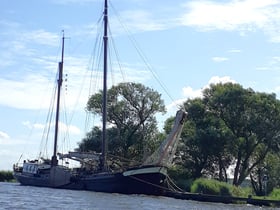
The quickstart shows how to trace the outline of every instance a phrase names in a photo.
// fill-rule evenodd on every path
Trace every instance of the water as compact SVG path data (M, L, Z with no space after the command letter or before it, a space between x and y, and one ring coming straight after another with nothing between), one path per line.
M188 209L192 210L241 209L260 209L260 207L245 205L237 205L214 203L208 203L162 197L139 195L131 195L113 194L84 191L63 190L57 189L33 187L29 186L22 186L17 183L8 183L0 182L0 209L20 209L37 210L37 209L44 210L51 209L86 210L152 210L168 210L170 209L175 210ZM269 209L268 207L263 209Z

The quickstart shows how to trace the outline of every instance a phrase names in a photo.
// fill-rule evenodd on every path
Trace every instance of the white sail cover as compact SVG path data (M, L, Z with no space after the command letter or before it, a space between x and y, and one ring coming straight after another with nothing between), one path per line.
M182 110L178 110L176 114L175 121L172 129L170 133L166 139L162 142L160 146L152 155L147 158L143 165L158 165L167 166L171 164L176 151L178 142L181 134L184 123L184 120L186 116L186 112Z

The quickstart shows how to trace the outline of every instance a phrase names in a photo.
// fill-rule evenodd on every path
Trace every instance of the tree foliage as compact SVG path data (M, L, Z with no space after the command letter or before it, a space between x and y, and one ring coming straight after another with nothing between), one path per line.
M185 150L186 158L185 162L187 166L193 166L196 171L194 175L198 177L206 173L213 175L213 172L218 171L220 180L224 175L229 166L233 164L234 185L240 185L256 166L263 162L269 151L279 151L280 102L276 98L275 94L270 94L254 92L252 89L245 89L239 84L226 83L213 85L203 91L203 99L188 100L185 104L186 109L189 115L189 120L185 127L186 131L183 137L185 141Z
M151 153L147 148L153 148L159 140L159 133L157 129L155 114L165 112L165 107L161 95L157 92L139 83L120 83L120 84L109 89L107 97L107 120L109 124L107 131L109 151L112 154L126 158L137 160L143 159L143 154ZM95 127L82 141L79 145L79 150L85 149L90 150L100 151L101 140L100 142L101 132L99 128ZM102 90L100 92L91 96L87 104L87 109L94 114L102 116Z
M273 188L279 188L280 186L280 179L279 175L280 165L280 158L278 153L275 153L269 152L265 158L264 161L259 164L251 171L250 176L252 187L256 195L260 196L264 196L270 194L268 193L272 192Z
M231 137L231 133L220 119L215 117L211 112L207 111L207 108L201 99L195 99L193 100L189 100L185 103L185 107L188 113L188 119L183 130L182 137L184 144L181 148L183 152L183 160L185 167L191 171L193 178L198 178L202 176L211 176L217 178L222 181L227 181L227 175L226 170L232 162L232 158L229 152L229 147L228 142Z

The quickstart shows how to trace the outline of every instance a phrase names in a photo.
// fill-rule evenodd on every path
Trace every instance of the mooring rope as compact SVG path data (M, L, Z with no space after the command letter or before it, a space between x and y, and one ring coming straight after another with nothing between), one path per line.
M166 187L152 183L142 179L138 178L134 176L128 176L131 178L144 183L147 184L154 186L160 189L165 190L169 192L184 192L181 188L176 185L168 175L166 177L167 179L167 183L168 187ZM178 189L175 189L176 188Z
M173 191L178 192L179 191L180 192L184 192L184 190L183 190L174 183L174 181L170 178L171 177L167 175L167 179L168 185L169 183L173 185L169 185L175 190Z

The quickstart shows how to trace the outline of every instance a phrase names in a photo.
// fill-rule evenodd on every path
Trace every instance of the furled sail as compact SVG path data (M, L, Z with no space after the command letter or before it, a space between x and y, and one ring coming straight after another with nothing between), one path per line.
M176 151L181 132L184 124L184 120L185 120L187 114L183 110L179 110L176 114L175 121L172 129L168 137L162 142L160 146L152 155L147 158L143 165L158 165L167 166L171 164Z

